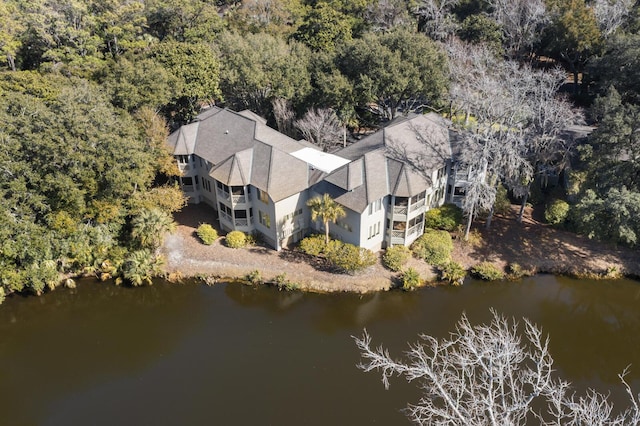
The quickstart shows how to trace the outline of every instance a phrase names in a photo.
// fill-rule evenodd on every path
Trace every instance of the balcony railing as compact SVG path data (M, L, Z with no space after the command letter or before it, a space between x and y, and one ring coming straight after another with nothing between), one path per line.
M405 236L405 231L403 230L392 230L391 233L391 237L394 238L404 238Z
M233 223L232 217L230 215L223 211L220 211L219 214L220 219L221 219L227 222L228 223Z
M234 204L241 203L245 203L249 201L250 201L250 197L248 197L244 195L232 195L232 200L231 200Z
M408 210L407 211L407 206L394 206L393 213L394 211L394 214L402 215L406 215Z
M224 200L231 201L230 194L219 189L217 189L216 194L217 192L218 199L222 199Z
M247 218L236 218L235 221L235 226L240 227L245 227L249 226L249 222Z
M415 234L420 234L423 232L423 228L424 224L423 223L419 223L410 228L409 229L407 233L408 236Z
M185 164L179 163L178 166L180 171L187 171L191 170L191 166L189 164Z
M184 192L194 192L196 189L197 188L193 185L183 185L182 187Z
M411 205L410 208L410 212L413 212L425 206L425 200L423 199Z

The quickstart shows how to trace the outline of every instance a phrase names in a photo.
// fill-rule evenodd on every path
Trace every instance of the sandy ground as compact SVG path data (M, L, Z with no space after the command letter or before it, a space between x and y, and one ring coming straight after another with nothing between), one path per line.
M398 283L395 275L379 263L355 275L338 274L327 271L323 264L312 262L304 255L293 250L276 251L259 245L243 249L231 249L224 246L221 238L210 246L203 245L194 233L200 223L217 224L215 212L206 205L190 205L174 216L178 226L177 232L167 236L162 251L166 258L166 271L170 274L178 273L183 276L207 276L222 280L245 277L249 272L258 270L264 280L273 280L277 275L285 273L288 281L297 284L299 288L321 292L366 292L388 290ZM497 217L490 230L485 230L481 223L478 229L483 236L481 245L474 247L456 240L453 258L465 266L470 267L479 262L488 260L501 268L514 261L534 271L582 274L591 273L601 274L612 268L633 275L640 275L638 252L592 241L569 233L556 230L533 219L529 209L522 224L515 222L515 210L507 217ZM416 259L412 259L408 265L418 270L425 279L434 280L436 276L432 267Z

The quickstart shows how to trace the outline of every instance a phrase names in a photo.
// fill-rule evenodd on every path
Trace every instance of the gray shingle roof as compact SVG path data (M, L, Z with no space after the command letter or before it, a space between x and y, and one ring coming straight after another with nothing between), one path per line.
M324 180L332 186L322 185L323 189L333 191L335 199L343 205L357 212L363 212L370 203L387 195L409 197L417 194L431 187L430 177L434 171L445 165L452 155L447 122L435 114L426 114L395 120L386 128L334 153L353 161L328 175Z
M249 111L238 113L225 109L214 107L198 115L196 122L181 127L169 136L168 143L175 155L195 154L213 164L210 176L227 185L244 185L251 184L267 192L275 202L308 188L310 182L314 183L324 175L320 173L314 173L311 181L308 164L288 154L310 146L309 143L297 141L266 126L266 120Z
M266 121L248 110L238 113L215 107L200 114L195 122L184 126L169 136L168 143L175 155L195 154L213 164L211 176L228 185L244 185L251 184L267 192L275 202L299 192L315 184L317 188L329 193L344 206L358 212L364 211L368 204L390 194L398 196L412 196L430 187L429 175L448 161L452 155L447 122L436 114L420 115L393 121L388 127L334 154L351 161L328 175L318 170L311 170L306 162L289 154L311 145L303 141L296 141L266 126Z

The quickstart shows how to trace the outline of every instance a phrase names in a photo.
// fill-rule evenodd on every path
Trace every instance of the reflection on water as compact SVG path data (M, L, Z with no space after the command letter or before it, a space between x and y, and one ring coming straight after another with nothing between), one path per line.
M613 398L625 400L617 376L627 364L632 364L630 380L636 392L640 390L640 317L636 314L640 295L640 284L631 281L595 282L540 276L517 283L469 283L461 287L430 288L411 293L393 292L364 295L343 294L317 295L232 284L209 287L195 284L169 285L160 281L151 287L133 289L89 281L81 282L77 290L59 290L41 297L11 298L0 308L0 411L4 424L70 425L187 424L402 424L406 422L398 410L418 397L418 389L395 379L389 392L384 390L377 375L360 373L354 366L360 359L351 337L366 327L377 343L382 343L398 356L421 332L445 337L464 311L472 322L489 321L491 306L507 315L530 318L551 335L551 348L560 374L581 389L593 385L603 392L611 389Z

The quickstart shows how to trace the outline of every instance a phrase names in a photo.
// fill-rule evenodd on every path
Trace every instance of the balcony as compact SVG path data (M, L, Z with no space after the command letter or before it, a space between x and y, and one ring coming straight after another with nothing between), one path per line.
M196 186L192 185L183 185L182 188L185 193L191 192L195 192L197 190Z
M186 164L180 163L178 165L180 171L183 172L187 172L191 170L192 168L190 164Z
M223 211L219 211L219 216L220 220L224 221L228 224L232 225L234 223L232 217L225 212Z
M418 224L417 224L410 228L409 229L407 233L407 236L411 236L415 234L419 235L418 236L422 234L424 229L424 223L422 222Z
M393 210L394 216L397 215L407 215L407 206L394 206Z
M222 200L231 201L231 198L229 193L221 190L221 189L218 188L216 191L217 196L218 200Z
M423 200L420 200L410 206L409 211L412 213L424 207L426 203L425 204L425 199L421 199Z
M251 201L251 197L243 194L239 195L233 195L231 196L231 200L233 204L243 204Z
M253 224L253 218L247 219L249 218L236 218L234 223L236 227L247 227Z
M394 238L400 238L404 239L405 235L405 231L403 230L392 230L391 233L391 237Z

